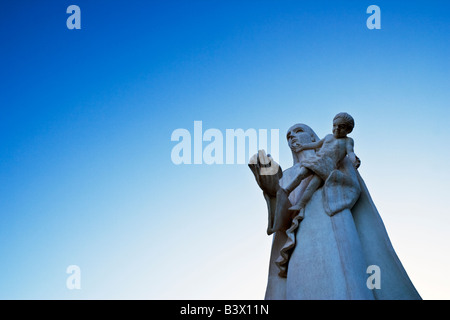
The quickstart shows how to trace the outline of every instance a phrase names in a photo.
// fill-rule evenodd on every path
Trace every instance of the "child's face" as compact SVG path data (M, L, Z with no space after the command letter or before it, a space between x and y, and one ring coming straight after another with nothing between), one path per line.
M347 123L342 118L338 118L334 120L333 121L333 128L332 132L335 138L343 138L347 136L348 132Z

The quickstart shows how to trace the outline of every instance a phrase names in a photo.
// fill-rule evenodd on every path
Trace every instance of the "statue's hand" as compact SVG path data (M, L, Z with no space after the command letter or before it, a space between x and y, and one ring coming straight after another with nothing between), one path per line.
M353 163L354 167L357 169L359 168L361 164L361 160L355 155L355 159Z
M262 190L271 196L275 196L279 188L279 180L282 175L282 171L280 166L273 159L270 155L266 155L265 150L259 150L258 153L252 156L249 162L249 166L253 173L258 184Z
M291 150L293 150L295 152L300 152L304 150L304 149L303 145L297 142L295 143L291 146Z

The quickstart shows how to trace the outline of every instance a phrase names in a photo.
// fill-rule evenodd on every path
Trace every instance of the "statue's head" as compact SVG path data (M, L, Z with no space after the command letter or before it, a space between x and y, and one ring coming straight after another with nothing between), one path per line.
M337 138L341 138L346 137L346 135L352 132L355 125L353 117L349 114L345 112L341 112L336 115L333 120L333 135Z
M288 129L286 137L288 142L289 147L291 148L293 157L294 163L296 163L300 160L299 157L300 153L298 153L292 150L293 145L297 143L303 144L304 143L310 143L315 142L320 140L314 131L308 126L304 124L299 123L292 126Z
M291 147L296 143L308 143L315 142L319 140L318 136L315 133L310 127L304 124L295 124L288 129L286 137L288 142L290 148Z

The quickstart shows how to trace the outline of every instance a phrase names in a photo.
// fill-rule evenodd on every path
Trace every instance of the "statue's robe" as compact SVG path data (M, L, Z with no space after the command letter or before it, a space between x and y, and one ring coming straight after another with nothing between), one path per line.
M293 226L286 231L278 231L274 234L270 261L268 281L265 298L270 299L383 299L421 299L395 252L390 241L384 225L363 180L357 171L346 158L338 168L330 174L321 188L317 190L305 208L303 220L294 218ZM372 264L379 267L380 288L370 289L367 280L371 276L367 271ZM286 187L293 179L300 167L294 166L284 171L280 181L280 187ZM276 197L264 193L269 213L269 224L275 220ZM306 179L290 194L289 199L292 204L296 203L310 180Z

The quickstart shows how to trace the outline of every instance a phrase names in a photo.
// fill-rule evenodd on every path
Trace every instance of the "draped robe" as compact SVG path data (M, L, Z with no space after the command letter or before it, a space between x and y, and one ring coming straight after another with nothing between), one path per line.
M382 220L359 173L346 157L324 182L323 186L316 191L306 206L303 219L294 218L291 228L285 231L276 231L273 238L265 299L290 299L294 300L307 299L343 300L350 299L364 300L375 299L398 300L421 299L394 250ZM283 172L279 182L280 187L286 187L296 176L299 166L293 166ZM370 288L368 281L370 274L367 273L369 266L377 266L379 271L380 288ZM275 220L276 197L264 192L269 214L269 224ZM296 203L310 180L306 179L288 196L291 204ZM255 174L255 165L249 165Z

